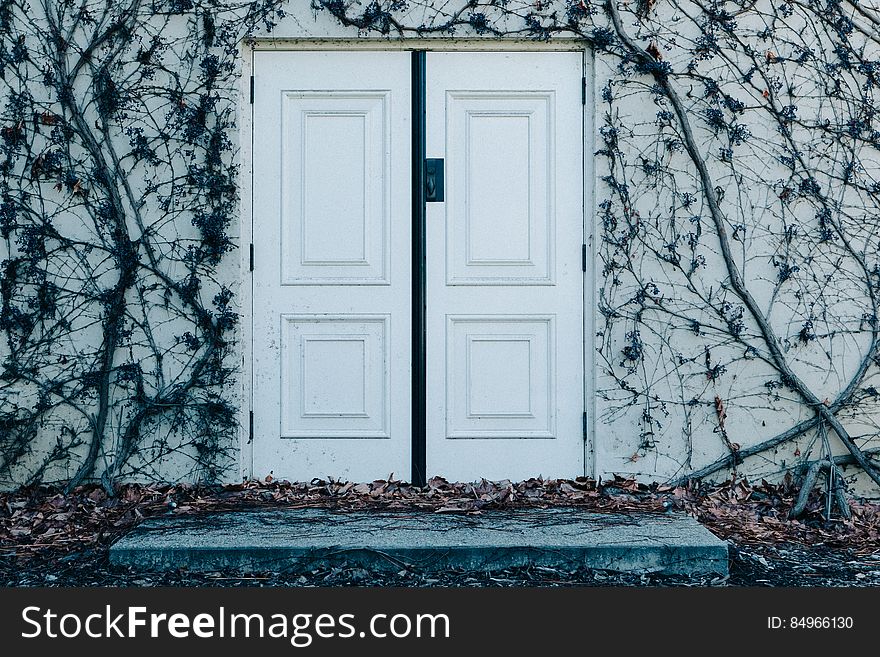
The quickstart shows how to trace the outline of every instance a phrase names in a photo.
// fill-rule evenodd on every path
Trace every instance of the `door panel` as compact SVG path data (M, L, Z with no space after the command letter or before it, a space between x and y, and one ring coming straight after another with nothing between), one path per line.
M281 336L281 438L390 438L389 390L388 352L387 348L389 316L325 315L296 315L282 314Z
M253 230L255 250L253 335L254 476L302 480L331 476L359 481L388 477L409 478L411 440L411 342L410 59L408 53L257 52L254 57L255 93L254 116Z
M555 437L555 373L554 316L451 316L447 317L448 350L446 371L454 374L446 379L446 398L448 402L446 428L446 438L499 438L522 439Z
M581 267L583 228L583 106L581 101L582 53L432 53L427 53L427 157L446 158L446 202L427 204L427 471L456 480L575 476L584 474L583 418L583 273Z
M546 92L471 92L447 91L447 144L446 155L448 170L447 284L482 285L552 284L553 212L554 196L551 192L553 153L551 114L554 94ZM443 130L443 126L432 123L429 128ZM440 93L431 86L429 94Z
M388 284L388 209L391 159L385 143L390 139L389 91L367 93L347 90L335 92L285 92L282 98L282 149L284 160L282 188L282 285L318 284L335 285L356 284Z

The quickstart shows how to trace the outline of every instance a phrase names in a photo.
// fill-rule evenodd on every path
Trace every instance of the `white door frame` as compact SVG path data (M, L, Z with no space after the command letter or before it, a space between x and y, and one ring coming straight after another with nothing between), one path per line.
M582 51L585 57L583 172L584 243L586 247L587 262L584 277L584 328L583 341L584 379L584 406L586 413L586 438L584 442L584 475L596 477L596 398L597 378L594 342L596 331L598 243L595 212L596 182L594 159L596 136L595 58L592 51L582 40L562 38L544 42L520 39L476 38L455 39L441 38L401 39L392 41L369 37L358 39L295 39L273 38L250 40L239 45L241 75L238 93L239 147L240 234L239 239L240 270L239 309L241 344L241 380L237 390L239 438L238 475L233 481L252 478L254 474L252 440L253 387L253 280L251 268L251 247L253 240L253 121L252 84L254 52L259 50L296 51L336 50L343 51L516 51Z

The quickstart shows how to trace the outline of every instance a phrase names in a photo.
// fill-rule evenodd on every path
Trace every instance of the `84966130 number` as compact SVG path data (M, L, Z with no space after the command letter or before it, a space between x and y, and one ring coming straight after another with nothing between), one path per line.
M788 618L784 618L776 616L770 616L768 619L768 629L853 629L853 618L848 616L793 616Z
M814 617L806 616L804 617L791 617L789 621L791 629L851 629L853 625L853 621L852 617L839 616L837 617Z

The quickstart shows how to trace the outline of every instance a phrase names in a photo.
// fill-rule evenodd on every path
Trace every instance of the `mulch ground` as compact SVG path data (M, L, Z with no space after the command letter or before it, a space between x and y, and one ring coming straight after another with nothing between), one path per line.
M394 480L362 484L314 480L309 483L250 481L230 486L164 486L122 485L110 494L96 486L82 486L67 494L52 488L38 487L0 494L0 586L604 586L880 586L880 503L864 500L850 500L852 519L823 519L824 500L815 492L802 519L788 519L798 491L788 479L777 485L739 480L711 487L692 484L686 487L647 486L622 477L600 484L588 479L509 482L450 483L436 477L421 489ZM494 510L528 507L573 506L588 510L627 513L664 513L674 509L692 515L731 546L730 576L726 578L623 574L586 570L569 571L532 567L489 572L449 572L434 576L410 571L381 575L358 569L339 568L291 574L188 573L184 572L143 573L109 565L108 546L148 516L194 514L274 506L289 508L322 507L338 510L376 508L387 510L421 510L427 513L490 513Z

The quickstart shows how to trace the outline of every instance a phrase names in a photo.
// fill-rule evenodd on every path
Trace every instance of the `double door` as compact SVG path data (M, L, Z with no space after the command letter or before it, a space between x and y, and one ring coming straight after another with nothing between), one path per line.
M362 482L390 476L411 480L415 454L424 453L423 475L459 480L576 476L584 471L584 349L583 264L584 204L582 52L428 52L418 75L414 53L257 51L254 57L253 157L253 475L298 480L332 477ZM431 164L427 190L414 188L413 166L420 166L422 149Z

